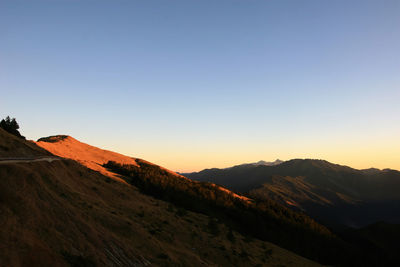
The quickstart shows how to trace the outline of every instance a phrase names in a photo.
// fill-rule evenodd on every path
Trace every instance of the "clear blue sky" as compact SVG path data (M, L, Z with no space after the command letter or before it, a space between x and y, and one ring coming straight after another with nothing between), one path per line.
M17 118L24 134L30 139L56 134L67 134L91 144L149 160L175 170L188 171L211 167L220 167L263 159L320 158L360 168L373 166L400 168L400 1L328 1L268 0L194 1L98 1L90 0L2 1L0 7L0 117L10 115Z

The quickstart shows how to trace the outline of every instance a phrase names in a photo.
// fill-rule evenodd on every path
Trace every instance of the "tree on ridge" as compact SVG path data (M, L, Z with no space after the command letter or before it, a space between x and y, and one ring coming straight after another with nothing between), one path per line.
M1 120L0 125L0 127L4 129L6 131L18 137L25 139L25 137L21 135L19 131L17 130L20 128L15 118L13 118L11 119L8 115L5 119Z

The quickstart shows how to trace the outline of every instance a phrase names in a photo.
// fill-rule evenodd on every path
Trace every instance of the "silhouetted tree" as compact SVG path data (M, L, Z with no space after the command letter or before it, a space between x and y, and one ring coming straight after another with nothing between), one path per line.
M6 131L18 137L25 139L25 137L20 134L18 130L19 129L19 125L14 117L11 119L8 115L5 119L1 120L0 125L0 127L4 129Z

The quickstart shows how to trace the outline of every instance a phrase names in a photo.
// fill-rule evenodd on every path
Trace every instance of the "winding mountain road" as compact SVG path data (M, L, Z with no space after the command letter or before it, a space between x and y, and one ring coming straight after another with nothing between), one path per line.
M58 160L63 160L63 158L57 157L39 157L35 158L0 158L0 164L8 164L19 163L36 162L45 161L50 162Z

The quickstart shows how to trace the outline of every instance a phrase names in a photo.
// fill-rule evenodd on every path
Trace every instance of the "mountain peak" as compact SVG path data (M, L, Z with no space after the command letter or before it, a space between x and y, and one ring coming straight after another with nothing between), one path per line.
M91 169L99 172L116 180L124 182L119 176L103 167L103 164L112 161L123 164L133 165L139 167L138 161L145 162L153 166L154 164L143 160L131 157L115 152L99 148L82 142L68 135L56 135L47 137L41 138L35 144L57 156L74 160ZM165 171L175 176L182 178L182 176L162 167L158 166Z
M41 138L35 143L42 148L57 156L74 160L91 169L99 172L105 175L120 181L122 181L118 176L105 169L102 165L110 161L114 161L123 164L129 164L137 166L136 159L114 152L95 147L79 141L71 136L65 135L57 135Z
M283 163L285 161L283 161L279 159L274 160L276 161L270 162L266 162L268 161L261 160L255 163L252 163L252 165L258 165L273 166Z
M228 169L236 167L251 166L275 166L280 164L284 162L286 162L279 159L276 159L276 160L272 162L268 162L263 160L259 160L258 162L248 163L241 164L226 168L224 169ZM212 168L214 169L209 169L212 170L218 170L218 168Z

